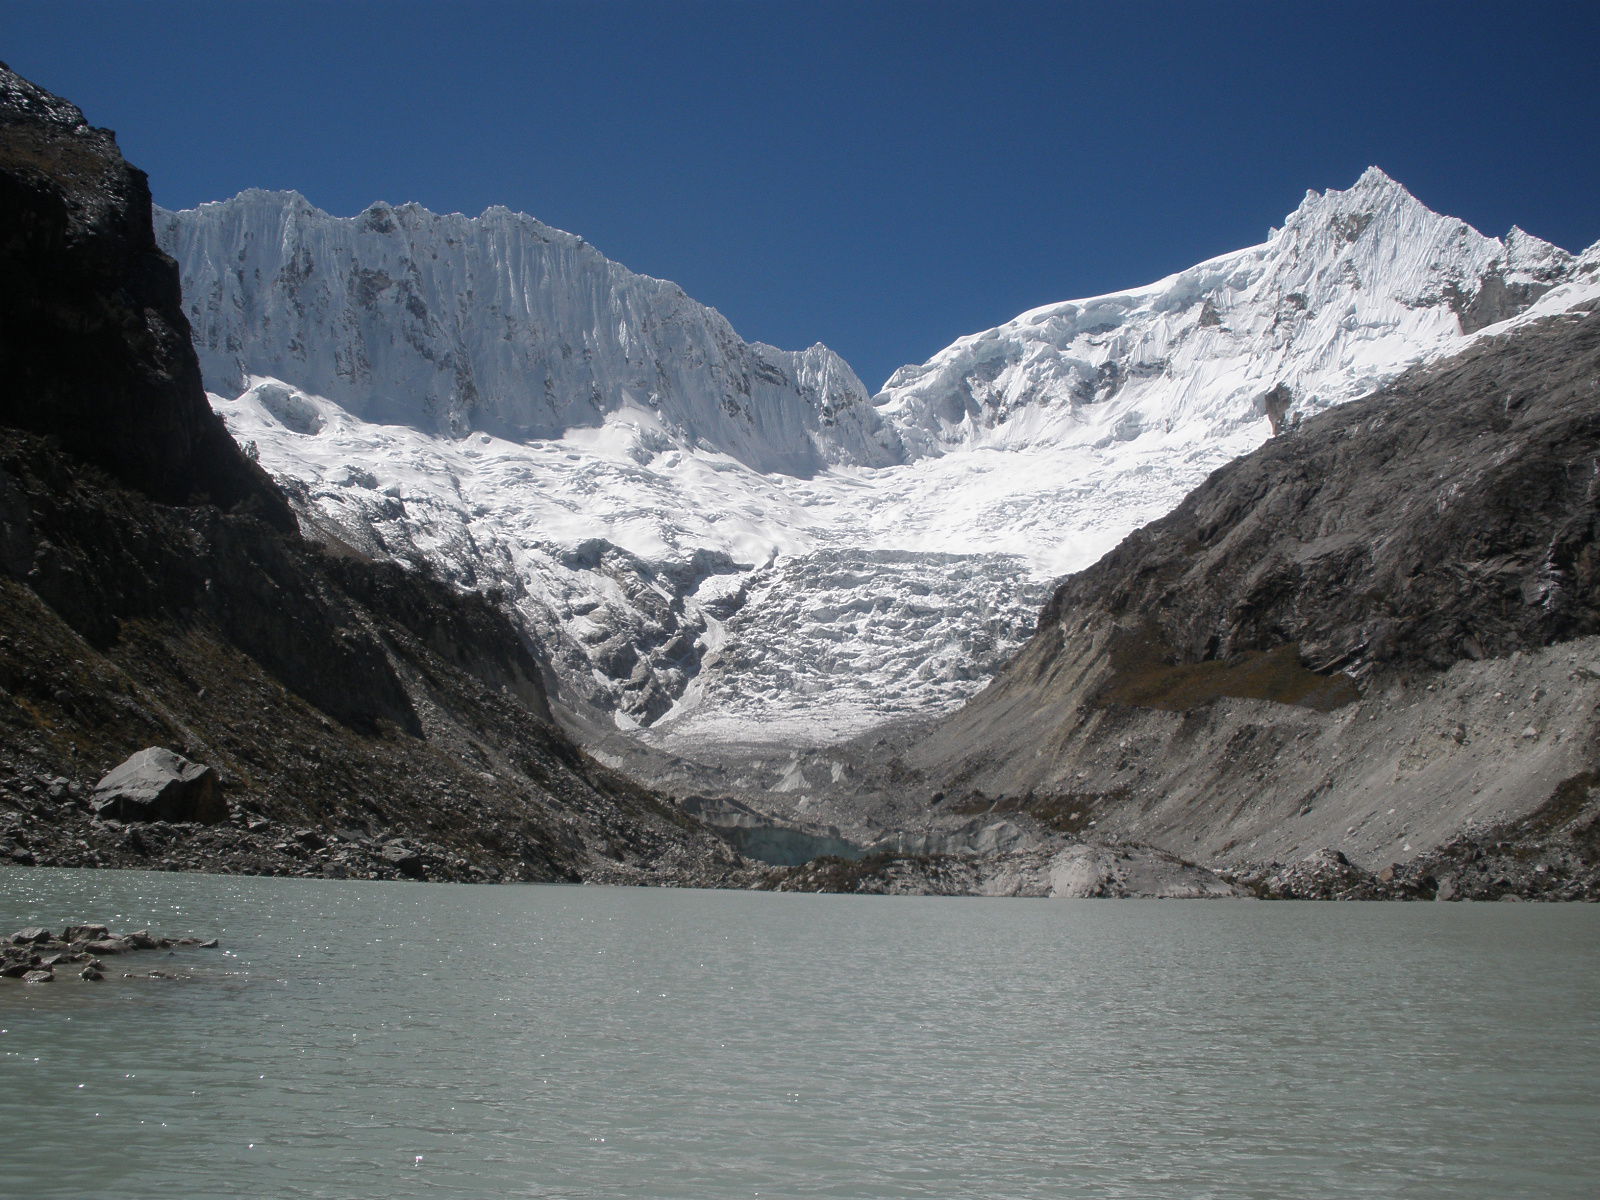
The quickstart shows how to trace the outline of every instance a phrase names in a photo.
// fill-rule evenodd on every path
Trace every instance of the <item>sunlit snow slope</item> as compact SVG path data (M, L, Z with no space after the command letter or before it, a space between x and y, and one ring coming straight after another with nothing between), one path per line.
M820 344L798 354L742 341L718 313L689 299L676 284L636 274L608 260L582 239L499 207L476 218L434 214L416 205L374 205L355 218L331 218L294 192L247 191L229 201L157 217L158 235L183 266L185 295L205 378L215 393L238 394L250 375L273 376L334 401L361 418L450 436L478 430L518 440L555 438L629 409L656 415L685 444L718 448L757 470L804 474L831 463L885 464L899 457L853 371Z
M1127 293L1048 306L957 342L922 366L902 368L871 401L847 365L821 345L796 355L740 341L722 318L669 284L630 273L574 237L497 208L475 219L379 205L354 218L330 218L293 193L256 193L157 219L163 243L179 257L203 370L229 425L329 534L369 553L424 562L461 585L500 592L554 659L560 697L582 714L677 741L830 740L897 716L932 714L972 694L1028 631L1050 578L1089 563L1131 529L1166 512L1210 470L1268 438L1275 424L1361 394L1415 361L1454 350L1475 330L1536 305L1551 311L1599 293L1600 248L1577 258L1514 229L1503 243L1430 211L1374 169L1347 192L1312 193L1267 241Z

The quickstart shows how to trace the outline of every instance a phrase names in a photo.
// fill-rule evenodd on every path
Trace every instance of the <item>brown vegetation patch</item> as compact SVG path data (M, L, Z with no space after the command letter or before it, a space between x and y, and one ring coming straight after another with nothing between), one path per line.
M1223 697L1264 700L1328 712L1359 699L1360 694L1353 681L1343 674L1322 675L1304 666L1296 644L1284 644L1265 651L1246 651L1221 659L1185 663L1166 660L1157 641L1146 630L1119 635L1110 650L1111 677L1092 698L1099 706L1124 705L1168 711L1187 711Z

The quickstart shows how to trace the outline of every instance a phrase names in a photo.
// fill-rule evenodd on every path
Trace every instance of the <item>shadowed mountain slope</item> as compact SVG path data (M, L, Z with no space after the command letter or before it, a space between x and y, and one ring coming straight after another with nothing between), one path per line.
M0 368L7 376L0 426L0 861L188 867L292 873L575 880L598 868L681 866L698 880L732 865L735 856L695 822L586 757L552 726L535 650L485 599L463 596L424 573L326 553L302 541L277 486L241 453L207 405L180 305L176 265L154 246L145 176L123 162L111 133L88 126L77 109L0 67ZM215 827L92 820L86 790L122 758L157 743L220 769L233 821Z
M1600 743L1600 317L1592 309L1546 320L1404 375L1373 395L1308 420L1211 476L1170 515L1132 534L1111 553L1058 587L1033 638L990 688L914 746L906 761L953 792L1005 797L1108 836L1138 836L1205 863L1292 857L1329 845L1368 865L1408 860L1470 827L1523 819L1559 802L1567 819L1593 802Z

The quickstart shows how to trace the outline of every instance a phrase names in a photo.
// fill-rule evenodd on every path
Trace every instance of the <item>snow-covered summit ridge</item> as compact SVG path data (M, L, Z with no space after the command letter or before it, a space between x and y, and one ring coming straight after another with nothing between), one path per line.
M823 345L793 353L742 340L717 311L692 300L676 284L628 271L579 237L499 206L476 217L433 213L417 204L375 204L353 218L331 217L295 192L250 190L228 200L156 215L157 238L182 264L185 301L208 388L237 395L252 375L284 378L366 420L459 437L473 430L520 441L562 437L568 430L601 426L609 414L632 409L651 433L637 449L642 459L671 447L724 452L757 470L805 476L833 464L883 465L901 457L853 370Z
M847 365L823 346L792 354L738 341L722 319L669 284L627 273L578 238L500 208L473 219L381 204L354 218L330 218L293 193L254 193L159 220L179 261L216 409L293 495L308 526L376 557L427 561L450 581L501 596L550 657L565 707L675 745L769 740L828 741L897 717L934 715L975 692L1028 633L1051 578L1088 565L1133 529L1168 512L1211 471L1257 446L1294 413L1346 400L1475 337L1600 296L1600 244L1576 258L1515 228L1500 242L1435 214L1375 170L1344 192L1312 193L1261 245L1221 256L1139 289L1040 307L899 372L871 404ZM498 381L508 406L447 407L460 378ZM656 380L654 402L631 382Z
M1377 167L1370 168L1347 190L1312 191L1261 245L1222 255L1143 287L1035 308L996 328L961 338L921 366L902 367L874 400L911 454L942 454L958 448L1077 444L1104 449L1149 435L1186 442L1225 437L1255 425L1263 436L1289 413L1313 411L1363 394L1411 363L1444 352L1464 336L1516 312L1573 272L1574 256L1515 227L1502 242L1432 211Z

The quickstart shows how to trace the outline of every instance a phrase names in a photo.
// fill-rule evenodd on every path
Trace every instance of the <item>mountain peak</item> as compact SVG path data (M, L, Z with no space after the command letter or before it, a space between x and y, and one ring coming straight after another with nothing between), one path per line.
M74 131L92 129L79 107L49 92L14 72L4 63L0 61L0 123L11 125L42 122Z
M1437 217L1400 183L1376 166L1369 166L1348 189L1308 190L1302 202L1285 222L1286 227L1308 223L1345 222L1352 218L1359 218L1361 227L1384 214L1412 214L1425 213Z
M1506 260L1511 271L1524 270L1553 277L1567 270L1573 261L1573 255L1564 249L1527 232L1519 226L1513 224L1504 238Z
M192 209L163 211L186 214L195 212L248 209L258 210L263 209L289 211L310 215L326 215L299 191L291 189L248 188L241 191L229 200L201 202Z
M1167 442L1188 437L1210 446L1247 428L1276 423L1263 397L1273 395L1303 413L1326 407L1371 389L1418 356L1439 353L1466 332L1516 314L1571 271L1568 255L1518 230L1503 243L1430 209L1379 167L1370 166L1347 189L1312 190L1263 244L1209 260L1146 287L1037 308L994 330L968 335L921 366L904 367L889 379L879 404L913 452L932 454L967 445L1052 445L1077 441L1115 456L1115 446L1148 433Z
M1409 194L1403 186L1376 165L1368 165L1351 189L1353 191L1397 191Z
M1328 203L1346 210L1399 206L1424 207L1406 187L1374 164L1366 169L1347 190L1329 189L1323 194Z

